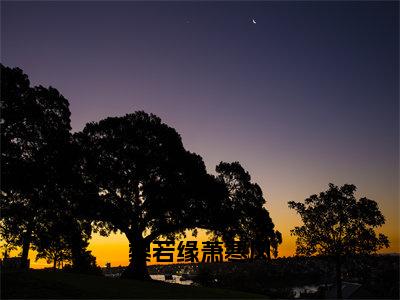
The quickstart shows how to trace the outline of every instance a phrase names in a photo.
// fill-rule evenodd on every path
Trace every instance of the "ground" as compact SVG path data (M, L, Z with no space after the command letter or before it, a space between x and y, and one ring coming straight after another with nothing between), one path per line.
M150 282L145 282L123 279L112 279L99 276L78 274L40 270L33 270L22 272L1 272L1 299L8 298L265 298L265 296L242 292L224 289L208 288L185 286L152 281Z

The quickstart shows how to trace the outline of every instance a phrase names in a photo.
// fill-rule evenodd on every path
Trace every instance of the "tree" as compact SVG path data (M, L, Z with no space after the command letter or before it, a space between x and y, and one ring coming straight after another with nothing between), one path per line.
M350 184L346 184L341 187L336 186L330 182L328 190L317 195L313 195L306 199L304 203L291 201L288 203L290 208L295 209L303 221L304 225L296 227L290 232L297 237L296 244L296 255L320 255L334 257L336 264L336 275L337 297L342 298L342 292L341 265L344 256L352 254L367 254L374 253L380 249L389 246L388 238L382 234L376 234L375 229L381 226L385 223L385 219L380 211L376 202L364 197L357 200L354 194L356 190L355 186Z
M26 245L29 239L25 233L27 228L24 223L25 216L24 215L25 210L21 210L24 206L24 197L19 194L28 192L22 183L29 181L29 171L30 162L29 158L30 150L29 144L27 141L30 135L29 125L25 124L26 114L31 105L31 94L30 83L27 76L18 68L14 69L8 68L1 64L1 108L2 112L1 125L1 161L2 165L1 170L1 209L2 213L1 220L2 238L8 241L9 245L13 247L22 245L24 240ZM27 250L25 255L27 260Z
M71 261L72 263L71 270L76 272L93 274L99 273L99 269L96 263L96 259L87 248L89 245L89 241L91 237L92 228L90 220L86 219L77 219L75 216L72 220L69 233L63 232L66 236L68 247L71 252Z
M278 248L282 241L282 237L280 232L274 229L274 225L268 211L263 207L258 213L254 215L254 236L251 244L252 248L251 253L252 254L251 258L263 258L269 260L271 259L271 250L275 259L278 255Z
M215 232L223 237L224 240L232 240L236 238L248 243L251 245L251 257L261 257L265 258L265 255L270 256L270 240L274 235L274 225L268 211L264 208L265 202L262 191L258 184L252 183L250 174L237 162L230 163L222 162L215 168L218 174L217 179L226 186L227 194L219 209L215 211L216 219L221 220L217 224L218 228L215 228Z
M0 235L2 239L3 245L2 243L1 247L3 251L2 253L4 258L8 258L10 254L10 252L17 249L16 243L17 245L17 243L15 235L13 234L13 230L9 227L7 223L1 222L0 225Z
M53 269L55 269L61 265L65 262L69 262L72 258L71 249L68 244L68 240L65 229L67 225L64 218L60 216L61 210L58 214L59 220L54 219L54 223L46 224L47 230L43 230L38 233L38 240L35 245L35 250L38 252L36 256L36 260L41 259L45 259L49 263L53 262Z
M48 263L53 262L53 268L59 267L68 261L73 264L68 266L71 271L83 273L98 273L98 269L95 262L95 258L86 249L89 244L89 240L91 236L91 227L90 222L77 220L74 216L68 215L71 211L59 209L52 212L56 215L52 218L48 218L44 227L37 233L38 237L33 247L37 252L36 260L41 258L46 259Z
M60 186L59 179L64 175L60 170L64 163L65 146L70 142L70 114L68 101L55 89L51 87L47 88L40 86L31 88L28 77L18 68L12 69L1 65L1 106L2 110L1 127L1 198L0 207L2 212L1 219L1 228L7 228L8 235L13 235L13 244L22 247L22 260L27 262L28 252L31 244L36 240L37 232L41 230L46 215L57 199L57 191Z
M204 212L210 208L210 204L219 194L214 192L213 178L207 174L201 157L185 150L179 135L174 129L162 123L157 116L143 112L138 112L122 117L107 118L97 123L88 123L82 132L76 134L75 138L83 152L82 170L85 181L94 184L97 190L98 197L94 200L96 209L93 216L101 233L105 235L113 231L119 230L125 234L130 244L130 264L123 275L127 277L139 279L149 279L146 264L146 246L156 238L181 233L186 229L203 225L208 221Z
M272 253L275 259L276 258L278 257L278 248L281 243L282 245L282 235L279 231L275 230L273 235L274 236L270 237L270 245L272 249Z

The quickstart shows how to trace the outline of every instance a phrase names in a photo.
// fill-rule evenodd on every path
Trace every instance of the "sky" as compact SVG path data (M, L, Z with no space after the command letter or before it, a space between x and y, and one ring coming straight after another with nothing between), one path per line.
M387 252L399 252L399 92L399 4L395 2L273 2L155 2L61 1L19 2L1 1L1 63L11 67L21 67L34 85L54 86L70 101L72 131L81 131L87 122L100 120L108 116L119 116L139 110L154 113L180 133L186 148L201 155L210 173L215 173L215 165L222 161L239 161L263 189L267 207L276 226L283 234L284 242L280 249L280 255L294 255L295 239L290 236L290 229L299 224L301 219L286 205L289 200L301 201L310 195L327 189L329 181L337 184L352 183L358 187L357 197L365 196L377 201L387 221L381 232L388 234L392 243ZM89 246L101 264L108 260L114 265L127 263L128 241L122 236L117 235L106 238L95 236Z

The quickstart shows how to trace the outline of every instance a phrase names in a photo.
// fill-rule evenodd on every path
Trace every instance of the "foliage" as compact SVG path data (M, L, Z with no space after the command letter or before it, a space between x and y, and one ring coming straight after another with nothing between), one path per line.
M9 247L22 247L22 259L27 259L29 249L32 245L39 250L39 256L48 257L52 256L57 257L56 253L69 250L63 248L66 244L60 240L71 228L67 226L59 226L63 222L73 222L84 201L76 196L83 190L76 164L79 152L76 146L72 142L70 131L70 114L68 101L55 89L51 87L47 88L41 86L31 87L28 77L18 68L12 69L1 65L1 106L2 110L1 147L1 190L0 197L1 219L0 225L2 238L6 241Z
M174 129L161 122L157 116L143 112L138 112L121 117L108 118L97 123L88 123L82 132L71 135L69 103L55 88L31 87L28 77L18 68L12 69L1 65L1 107L3 112L1 138L2 154L0 206L2 211L0 232L8 247L22 246L22 258L27 259L29 249L33 246L38 252L38 257L54 261L71 260L74 267L80 270L93 267L92 256L86 249L92 228L105 235L118 230L125 233L131 245L131 267L135 264L134 275L138 278L146 278L145 248L152 241L160 237L173 238L184 234L185 229L192 229L194 233L197 227L208 229L222 235L226 239L238 238L262 245L258 250L263 256L266 245L276 247L279 243L279 238L274 245L274 226L268 212L263 206L265 202L260 187L250 181L250 175L237 163L222 163L217 166L218 178L208 174L201 156L185 150L180 136Z
M215 168L218 174L217 179L225 185L228 193L220 205L220 207L217 211L219 221L222 226L216 230L216 233L222 235L225 240L239 239L252 244L253 252L252 254L260 257L269 256L270 250L270 245L273 243L277 255L277 248L281 241L281 236L276 236L274 230L274 225L268 211L264 208L265 202L262 191L259 185L251 182L251 175L237 162L230 163L222 162Z
M44 249L40 249L40 251L36 256L36 260L41 259L46 259L47 263L53 263L53 267L54 269L58 267L62 264L71 261L71 253L70 248L68 248L64 240L62 239L51 239Z
M2 243L1 248L3 250L2 253L3 257L5 258L9 257L10 252L17 249L17 246L15 246L19 243L16 241L16 237L13 233L13 230L9 228L9 223L5 223L1 221L0 224L0 235L2 239Z
M376 234L375 229L385 224L385 219L380 211L376 202L364 197L357 200L354 194L356 190L355 186L350 184L346 184L340 187L330 183L328 190L317 195L313 195L306 199L304 203L292 201L288 203L290 208L295 209L300 215L304 225L296 227L290 232L297 237L296 242L296 254L301 255L312 255L316 254L334 258L336 265L336 279L337 297L342 298L342 284L341 271L342 257L353 254L365 254L374 253L384 247L389 247L389 239L383 234Z
M383 225L385 221L384 217L380 211L376 202L364 197L357 201L354 195L356 188L354 185L346 184L339 188L333 184L329 184L329 189L317 195L313 195L306 199L304 203L289 201L289 207L296 210L301 216L304 225L295 227L295 229L291 231L293 235L297 236L296 245L296 253L299 255L311 255L316 254L336 256L339 255L354 254L373 253L384 247L388 247L389 243L388 238L382 234L376 234L375 229Z
M36 233L41 228L46 212L52 205L54 193L50 194L57 189L57 182L63 173L58 169L63 162L64 146L69 141L70 119L70 114L67 100L55 89L51 87L47 88L40 86L31 88L28 78L19 68L12 69L1 65L1 101L2 115L1 146L2 150L1 155L2 166L1 171L1 194L2 226L7 227L8 234L15 236L12 240L15 244L22 247L22 258L27 259L29 246L36 238Z
M280 244L281 244L283 240L282 239L282 234L278 231L276 230L272 236L270 238L270 242L272 250L272 253L275 259L276 258L278 257L278 248Z
M133 247L131 263L132 268L135 260L134 277L147 277L145 265L145 255L144 251L147 244L160 236L168 236L181 233L186 229L202 225L206 221L204 211L209 207L208 203L214 199L219 193L213 193L213 178L207 174L201 157L185 150L179 135L174 129L162 123L157 116L141 112L137 112L123 117L108 118L97 123L88 123L82 132L76 134L75 139L82 149L84 158L82 165L85 182L93 184L96 188L99 196L94 200L96 209L93 218L99 221L96 224L102 234L107 234L112 231L119 230L125 234Z

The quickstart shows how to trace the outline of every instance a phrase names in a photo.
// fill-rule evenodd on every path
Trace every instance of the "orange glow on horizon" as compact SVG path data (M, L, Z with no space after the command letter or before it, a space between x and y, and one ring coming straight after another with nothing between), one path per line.
M88 248L96 258L97 265L104 267L107 262L110 262L112 267L119 266L124 266L128 265L129 261L128 255L129 253L128 241L123 234L117 233L119 234L113 234L108 237L103 237L97 234L94 234L92 239ZM279 248L279 257L286 257L295 255L295 237L288 235L283 235L283 242ZM31 249L29 255L31 268L38 269L49 267L53 265L48 263L43 259L35 260L36 252ZM379 253L400 253L399 240L398 236L392 235L388 234L390 242L390 247L386 249L382 249ZM195 238L188 236L187 241L189 239L198 241L198 246L200 250L202 246L200 242L208 240L205 234L199 233L199 235ZM156 263L154 257L147 265L160 264L171 264L169 263ZM11 256L17 256L19 252L17 251L13 251ZM176 263L177 250L175 250L174 259L174 263ZM179 242L180 241L175 241L175 249ZM201 260L201 256L199 252L199 257Z
M93 234L88 248L96 258L98 265L103 267L108 261L113 266L124 266L128 265L129 256L128 241L124 234L119 233L112 234L108 237L103 237L98 234ZM282 202L267 202L269 207L267 207L275 224L275 229L282 232L283 242L279 247L279 257L295 255L295 237L290 235L290 230L302 223L299 217L294 211L287 208L287 204ZM382 212L386 219L386 224L376 232L387 234L390 242L390 247L380 251L380 253L400 253L399 221L399 212L397 208L387 202L381 202L379 205ZM53 265L48 263L43 259L35 261L36 252L31 250L29 256L32 268L39 268L50 267ZM197 237L192 237L190 233L187 234L187 240L189 239L198 241L198 249L202 248L201 242L208 240L204 230L199 230ZM304 196L299 197L295 197L288 195L287 199L304 199ZM10 254L15 257L21 251L17 250ZM381 197L368 196L372 199L378 199ZM158 264L153 260L149 264ZM179 242L175 241L175 249ZM177 250L175 250L175 258L176 258Z
M128 265L129 261L128 255L129 253L128 241L124 235L120 233L113 234L108 237L104 237L97 234L93 234L93 237L88 248L96 258L96 261L99 266L104 267L107 262L110 262L112 267L119 266L124 266ZM283 242L279 248L279 257L286 257L295 255L295 237L291 236L287 234L283 234ZM390 243L390 247L386 249L382 249L379 253L400 253L399 240L398 236L391 234L386 231L386 233L389 237ZM52 267L52 264L48 264L43 258L35 262L36 251L31 250L29 256L31 263L31 267L35 269L39 269L47 267ZM208 240L206 234L200 230L197 237L192 237L189 233L186 240L194 240L198 241L198 246L200 250L202 246L200 242ZM157 263L153 257L147 265L160 264L171 264L169 263ZM177 250L175 250L173 263L176 263ZM12 255L17 255L18 251L13 251ZM178 239L175 243L175 248L179 243ZM199 259L201 259L201 255L199 252Z

